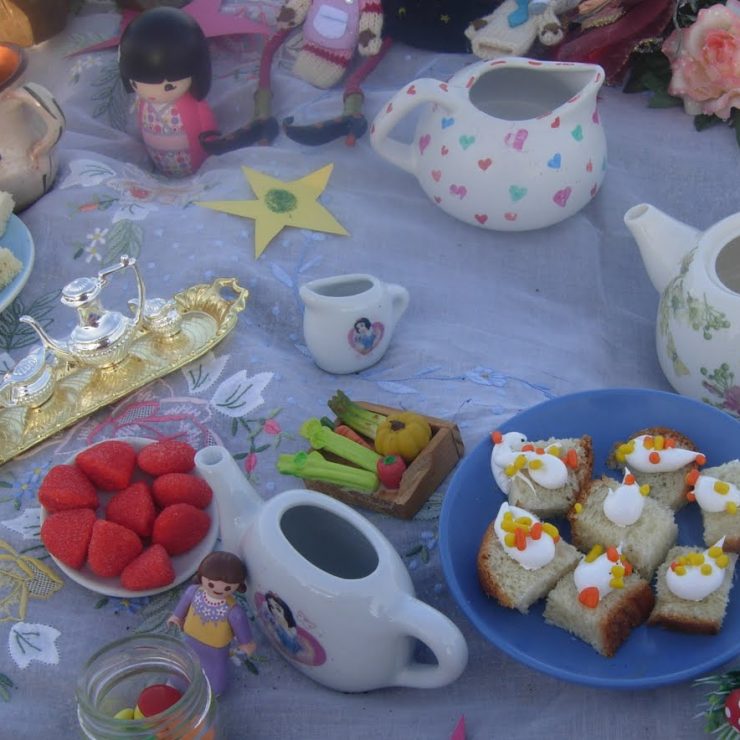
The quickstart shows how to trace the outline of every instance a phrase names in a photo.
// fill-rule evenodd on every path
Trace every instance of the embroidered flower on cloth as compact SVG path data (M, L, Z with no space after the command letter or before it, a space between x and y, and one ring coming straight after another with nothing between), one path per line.
M670 94L681 97L688 113L714 115L728 121L733 107L740 109L740 3L729 1L727 5L717 4L700 10L694 23L687 27L674 30L661 47L671 64L672 76L668 90Z

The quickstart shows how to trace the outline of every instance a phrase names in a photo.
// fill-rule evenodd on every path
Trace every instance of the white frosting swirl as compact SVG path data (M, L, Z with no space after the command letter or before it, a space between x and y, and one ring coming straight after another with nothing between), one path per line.
M620 558L615 562L609 559L606 551L590 562L587 562L586 556L583 557L573 573L574 580L578 593L589 587L597 587L601 599L614 589L611 584L614 575L612 571L615 566L623 566L622 559L621 545L616 548Z
M605 516L617 526L624 527L631 525L638 521L643 511L645 498L641 491L640 485L636 482L629 469L625 469L625 473L622 484L615 489L609 488L607 495L603 503L603 509ZM626 482L631 479L631 483Z
M515 520L521 517L528 517L533 524L540 521L538 517L523 509L503 502L494 521L494 528L497 536L506 553L527 570L536 570L550 563L555 555L555 541L547 532L543 531L538 539L533 539L527 535L526 540L526 546L524 550L520 550L516 547L510 547L505 542L506 531L501 526L506 513L510 512Z
M633 449L625 454L624 458L627 465L640 472L672 472L680 469L696 460L702 453L678 447L668 447L658 450L651 446L645 446L645 439L654 439L654 435L641 435L633 438ZM654 462L650 459L651 455L657 451L658 460Z
M740 509L740 490L733 484L708 475L700 474L695 483L693 491L697 502L704 511L711 512L722 512L726 510L726 506L729 502L733 503ZM723 488L727 488L725 493L720 492ZM721 486L717 486L718 482Z
M727 570L718 566L716 560L708 553L712 548L702 551L703 561L700 565L681 562L677 570L669 566L666 572L666 583L669 590L677 597L691 601L701 601L719 588L723 583ZM721 549L725 538L723 537L712 547ZM702 572L703 568L708 572Z
M568 471L564 462L557 456L547 452L539 453L535 450L522 451L522 447L527 443L527 438L524 434L517 432L508 432L503 434L500 441L494 444L491 456L491 467L494 478L499 488L508 495L514 475L507 473L507 469L511 470L521 455L526 462L523 468L535 483L547 489L554 490L565 485L568 479ZM535 460L539 462L533 467L529 464Z

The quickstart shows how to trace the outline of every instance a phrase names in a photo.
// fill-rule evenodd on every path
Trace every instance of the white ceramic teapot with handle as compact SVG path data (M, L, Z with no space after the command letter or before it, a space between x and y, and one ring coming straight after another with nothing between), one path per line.
M412 174L432 201L455 218L484 228L511 231L535 229L552 225L578 212L597 194L606 169L606 143L597 108L597 93L604 81L604 71L597 65L542 61L513 57L470 64L446 82L421 78L405 86L385 105L371 126L371 144L381 156ZM420 116L412 144L404 144L389 136L396 124L417 106L432 103Z
M33 203L52 187L57 171L57 164L52 152L65 129L65 116L49 90L37 83L28 83L22 86L8 89L0 94L0 189L10 193L16 202L15 210L20 211Z
M331 688L346 692L357 692L391 686L434 688L453 682L466 667L468 652L463 635L445 615L415 598L413 584L400 556L380 531L358 512L329 496L305 489L288 490L263 503L225 447L213 446L198 451L195 460L197 472L210 484L217 502L223 547L243 558L247 568L247 596L263 632L290 663L311 678ZM413 656L415 638L427 645L437 660L436 665L417 662Z
M709 403L740 418L740 213L729 216L703 232L676 220L649 204L639 204L629 209L623 219L637 241L649 278L661 295L656 330L657 355L662 369L671 385L680 393Z

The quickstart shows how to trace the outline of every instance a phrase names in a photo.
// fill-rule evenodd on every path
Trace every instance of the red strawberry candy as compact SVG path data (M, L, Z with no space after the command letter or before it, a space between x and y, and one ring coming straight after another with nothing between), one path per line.
M110 521L99 519L93 524L92 535L88 550L88 564L93 573L101 577L112 577L119 576L126 566L136 558L144 549L141 540L132 530Z
M94 524L96 520L95 512L89 508L72 509L51 514L44 522L41 528L40 537L50 554L69 567L79 570L85 562Z
M178 555L186 552L194 547L204 538L210 527L211 520L208 514L188 503L178 503L167 507L158 515L153 527L152 544L161 544L170 555Z
M141 470L153 476L158 476L170 473L189 473L194 467L195 449L187 443L179 440L165 440L145 446L138 454L137 462Z
M149 486L143 481L133 483L127 488L115 494L110 500L106 509L106 519L126 527L141 537L146 537L150 536L156 515L156 510L150 493Z
M181 473L169 473L155 479L152 486L152 492L157 505L162 508L178 503L188 503L200 509L204 509L210 504L212 497L212 491L206 481L191 474Z
M173 582L175 578L175 573L169 556L163 546L156 544L148 548L125 567L121 574L121 583L124 588L133 591L141 591L165 586Z
M130 484L136 461L136 450L129 444L119 440L107 440L79 453L75 460L76 465L81 469L94 485L105 491L116 491L124 489Z
M72 465L61 464L51 468L43 479L38 491L39 502L50 512L87 508L95 510L98 506L98 497L95 488L80 470Z

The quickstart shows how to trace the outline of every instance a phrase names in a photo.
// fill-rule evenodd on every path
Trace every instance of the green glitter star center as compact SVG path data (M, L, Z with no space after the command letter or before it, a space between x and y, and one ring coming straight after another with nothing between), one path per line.
M290 191L282 189L270 189L265 196L265 202L270 211L277 213L286 213L295 210L298 204L296 196Z

